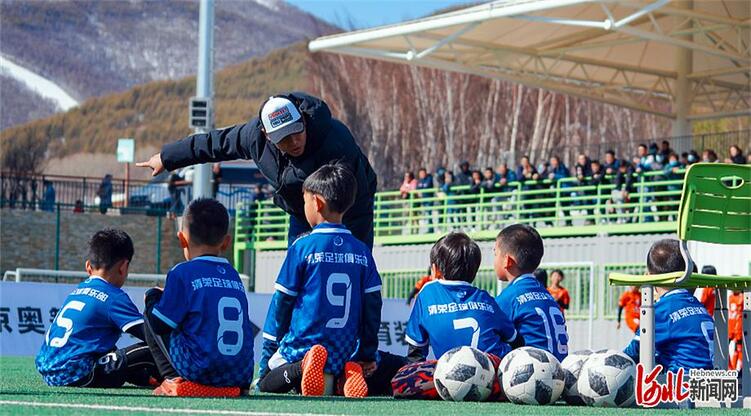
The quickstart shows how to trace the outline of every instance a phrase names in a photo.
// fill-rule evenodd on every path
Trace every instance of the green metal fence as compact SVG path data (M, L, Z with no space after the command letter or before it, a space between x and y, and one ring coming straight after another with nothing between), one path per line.
M646 270L644 264L624 263L597 265L590 263L549 263L541 265L549 274L556 269L563 271L565 278L562 284L569 292L571 299L569 310L566 311L566 318L572 320L583 320L588 318L590 313L590 291L594 293L592 315L596 318L600 317L612 320L616 318L619 297L626 288L610 286L607 282L607 275L612 272L642 273ZM383 284L383 294L384 298L406 299L417 281L426 274L427 270L421 269L384 270L380 272ZM497 281L493 268L480 268L473 284L496 296L508 283ZM594 273L592 281L593 286L590 282L590 273Z
M378 192L375 197L374 218L375 243L385 245L430 243L451 230L463 230L477 240L492 240L501 228L510 223L527 223L537 226L542 236L569 236L674 231L683 179L665 180L663 172L649 172L642 175L635 175L632 192L625 194L615 188L610 177L598 185L580 186L576 178L568 178L557 181L540 181L514 182L490 192L480 189L474 192L467 186L451 188L448 193L433 189L413 191L405 196L398 191ZM267 200L249 204L240 204L237 208L235 240L235 250L269 250L286 248L286 240L289 221L287 214L273 205L272 201ZM236 252L236 259L243 254Z

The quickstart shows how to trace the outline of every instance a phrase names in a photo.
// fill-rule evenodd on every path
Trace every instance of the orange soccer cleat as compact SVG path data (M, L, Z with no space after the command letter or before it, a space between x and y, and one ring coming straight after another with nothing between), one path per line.
M165 379L160 386L153 391L153 395L160 396L187 397L240 397L240 387L219 387L209 386L185 380L179 377L172 379Z
M303 396L323 396L325 389L325 382L324 369L327 361L328 355L326 348L321 345L314 345L305 355L302 361L302 369L301 392Z
M344 377L343 395L349 398L363 398L368 396L368 387L364 377L362 367L358 364L354 362L346 362L343 377Z

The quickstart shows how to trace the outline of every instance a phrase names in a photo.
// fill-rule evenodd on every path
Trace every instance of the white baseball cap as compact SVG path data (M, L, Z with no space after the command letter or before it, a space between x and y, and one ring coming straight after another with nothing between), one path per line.
M267 136L272 143L277 144L289 135L299 133L304 130L304 126L300 112L289 99L282 97L270 97L262 107L260 117Z

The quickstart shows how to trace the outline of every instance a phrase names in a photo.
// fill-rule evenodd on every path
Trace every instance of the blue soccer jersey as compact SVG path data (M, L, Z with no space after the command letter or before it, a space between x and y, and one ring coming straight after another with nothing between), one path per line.
M188 380L212 386L246 386L252 379L254 366L253 353L253 336L248 311L248 303L244 287L236 270L222 257L202 256L175 266L168 274L163 295L152 311L154 315L172 328L169 350L170 357L178 374Z
M565 319L557 303L542 284L531 274L525 274L514 279L496 298L496 302L512 321L515 328L524 338L526 346L531 346L548 351L561 361L568 355L568 337Z
M143 317L125 292L98 276L91 276L79 285L74 291L69 294L46 334L44 342L36 358L36 365L45 382L52 386L62 386L71 384L90 374L97 359L114 350L121 334L133 326L143 323Z
M667 292L654 304L655 324L655 353L656 363L663 365L664 369L675 372L682 367L686 371L692 369L712 369L714 357L714 324L712 319L701 302L685 289L674 289ZM624 352L639 363L639 352L640 348L639 329L637 329L636 335Z
M328 359L325 371L331 374L339 374L358 346L358 342L361 320L375 317L362 317L364 295L381 291L381 280L369 248L353 236L344 226L339 224L323 223L315 227L310 234L296 240L289 249L275 286L277 291L296 298L288 332L277 335L276 323L268 321L264 329L264 337L273 341L281 339L278 352L288 363L302 360L305 354L313 345L320 344L328 350Z
M458 281L436 280L426 284L417 297L406 329L405 340L411 345L417 347L432 347L435 357L440 358L446 351L459 346L470 346L503 358L510 350L509 344L517 338L517 332L506 315L498 306L489 293L466 282Z

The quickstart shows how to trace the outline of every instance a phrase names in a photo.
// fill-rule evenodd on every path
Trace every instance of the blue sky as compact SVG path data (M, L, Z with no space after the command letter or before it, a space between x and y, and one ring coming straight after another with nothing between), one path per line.
M345 29L360 29L400 22L425 16L434 12L439 9L457 5L477 3L483 1L479 0L468 1L464 0L445 1L441 0L383 0L379 1L367 0L285 0L289 3L328 22Z

